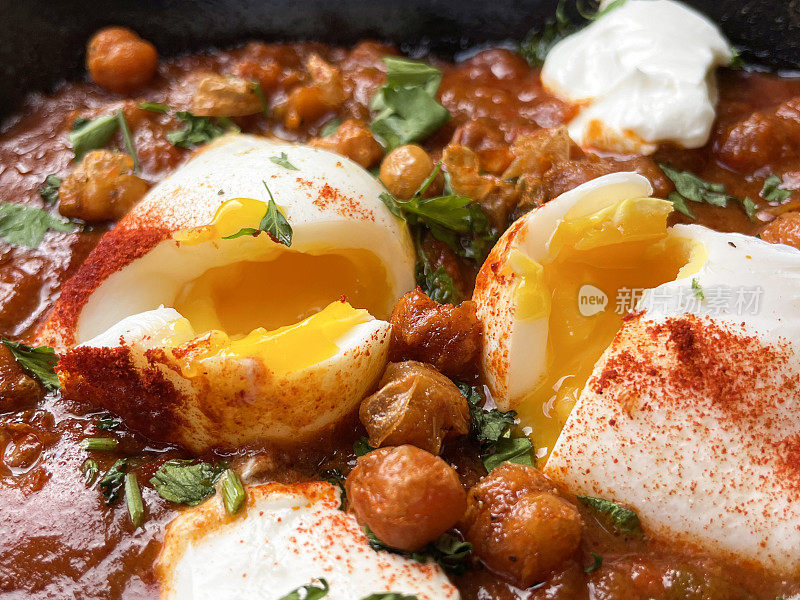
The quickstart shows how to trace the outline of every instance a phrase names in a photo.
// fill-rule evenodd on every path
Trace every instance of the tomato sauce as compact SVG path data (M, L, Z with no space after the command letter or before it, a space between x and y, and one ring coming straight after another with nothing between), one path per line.
M122 443L114 453L92 453L103 471L119 457L129 457L141 484L147 514L142 528L132 528L123 499L108 507L96 487L86 487L81 470L88 453L78 447L80 438L103 435L95 426L97 415L86 415L51 395L36 409L0 415L0 595L4 598L155 598L158 594L153 568L166 525L178 511L145 482L166 458L183 456L178 449L153 444L121 429L116 432ZM308 43L285 45L253 43L231 50L218 50L161 61L156 79L130 99L106 93L90 82L64 83L51 95L33 94L0 129L0 200L45 206L37 190L49 173L66 177L74 166L66 137L77 115L91 117L125 107L142 167L142 177L153 185L186 160L190 152L168 143L166 133L182 127L174 116L138 110L139 101L163 102L176 110L189 110L193 75L209 70L259 80L274 112L268 121L259 115L234 119L242 130L300 142L317 135L331 117L369 119L369 101L384 77L380 57L396 49L365 41L351 50ZM606 531L587 509L581 508L586 526L580 551L542 584L520 591L479 565L457 580L464 598L634 599L639 598L774 598L799 589L800 582L781 582L747 566L723 564L686 548L673 548L649 540L625 539ZM564 124L576 110L543 90L538 72L512 51L491 49L456 64L433 61L445 73L439 95L453 119L425 143L435 160L454 135L474 148L486 164L500 166L509 159L508 147L518 135ZM717 121L709 145L697 150L662 148L654 158L693 172L710 181L724 183L730 194L757 200L766 175L779 174L790 187L800 186L800 143L784 140L785 150L776 159L768 147L776 142L767 136L731 138L729 128L762 110L766 121L778 119L768 111L800 94L800 81L763 73L723 70L719 79L720 98ZM0 240L0 334L28 341L46 317L64 281L70 277L111 223L72 233L48 232L39 248L12 247ZM318 478L325 469L337 467L346 473L353 464L352 444L364 431L351 422L327 447L292 452L276 449L220 457L264 480L294 481ZM322 114L296 128L288 127L279 110L291 91L308 80L303 61L313 51L342 70L348 97L338 111ZM757 234L764 222L752 223L738 205L725 208L693 204L698 222L722 230ZM468 486L483 474L473 442L451 442L444 453ZM752 166L737 169L722 160L720 152L731 144L751 144ZM593 552L603 557L603 568L592 571Z

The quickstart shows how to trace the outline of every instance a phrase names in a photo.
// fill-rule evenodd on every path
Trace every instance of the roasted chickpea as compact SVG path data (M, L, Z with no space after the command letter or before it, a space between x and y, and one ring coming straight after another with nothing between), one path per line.
M210 73L200 76L192 100L192 112L199 116L224 117L237 117L255 114L262 111L261 101L255 92L255 88L251 82L237 77L220 75L215 73Z
M115 93L124 94L133 92L145 85L153 78L158 66L158 56L155 47L149 42L141 38L133 31L120 27L111 27L99 31L89 42L87 52L87 67L91 77L100 87Z
M577 508L558 493L558 489L543 475L533 467L511 463L507 463L496 468L471 489L468 496L468 508L464 519L466 540L473 544L476 555L493 570L509 578L518 586L526 588L543 579L578 549L582 532L582 522Z
M391 315L392 333L389 352L391 361L414 360L432 364L439 372L454 378L470 378L477 372L482 344L482 327L476 313L477 307L473 301L465 301L457 306L438 304L419 289L406 293L398 302Z
M468 433L470 426L469 406L465 398L454 384L430 365L414 361L389 364L380 382L380 389L362 402L358 414L369 435L370 446L410 444L438 455L444 438Z
M59 191L59 212L66 217L93 221L116 220L125 215L131 207L143 197L148 187L147 183L133 173L133 159L126 154L104 150L96 150L87 154L71 174L64 180Z
M357 464L346 479L346 493L351 507L360 523L369 527L380 540L395 548L407 551L415 551L436 539L460 520L466 507L466 495L454 470L440 458L412 445L377 449L359 458Z
M779 216L769 223L761 233L761 237L766 241L773 243L782 243L800 249L800 212L788 212Z
M433 161L426 151L419 146L414 144L401 146L393 150L384 158L380 168L380 179L391 193L398 198L405 200L410 199L430 174L434 167Z
M365 168L370 168L379 162L384 152L382 146L376 141L368 127L363 122L349 118L341 124L335 133L327 137L311 140L309 145L334 152L349 158Z

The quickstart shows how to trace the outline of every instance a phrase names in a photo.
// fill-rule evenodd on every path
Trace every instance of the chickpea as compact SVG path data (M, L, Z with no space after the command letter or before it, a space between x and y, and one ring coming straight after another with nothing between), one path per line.
M149 42L141 38L133 31L120 27L111 27L99 31L89 42L87 52L87 65L91 78L102 88L115 93L124 94L133 92L145 85L153 78L158 66L158 56L155 47Z
M582 522L577 507L559 495L558 490L546 477L533 467L511 463L507 463L496 468L471 489L468 496L468 508L464 519L466 540L473 544L476 555L493 570L508 577L518 586L526 588L543 579L578 549L582 532Z
M371 446L410 444L434 454L439 454L443 438L468 434L470 426L469 406L465 398L451 381L429 365L414 361L389 364L380 382L380 389L362 402L359 412L360 419L369 433L369 442Z
M466 495L454 470L439 457L410 445L377 449L359 458L356 466L346 479L346 491L351 507L360 523L368 526L380 540L397 549L408 551L418 550L439 537L459 521L466 507Z
M148 187L147 183L133 173L133 160L129 155L106 150L96 150L87 154L71 174L64 180L59 191L59 212L66 217L82 219L88 221L118 220L145 195Z
M370 130L363 122L353 119L348 119L341 124L335 133L328 137L311 140L310 145L340 154L352 160L365 168L370 168L379 162L384 153L382 146L375 140Z
M800 212L788 212L782 214L769 223L764 229L761 234L763 240L773 243L782 243L800 249Z
M207 73L200 78L192 98L192 112L198 116L225 117L235 117L251 115L262 111L261 103L252 83L241 78L211 73Z
M390 192L399 199L406 200L410 199L419 188L434 168L433 160L424 149L414 144L401 146L393 150L384 158L380 168L380 179Z

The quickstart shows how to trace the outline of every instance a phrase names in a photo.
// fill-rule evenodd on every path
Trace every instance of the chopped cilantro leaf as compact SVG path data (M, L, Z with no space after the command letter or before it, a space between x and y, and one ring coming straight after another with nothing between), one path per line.
M233 234L225 237L222 239L234 239L246 235L257 235L263 231L275 242L290 247L292 242L293 230L285 217L279 209L266 182L262 182L266 189L269 196L269 200L266 213L260 222L257 228L248 227L244 228Z
M117 460L101 479L98 484L101 491L106 498L105 503L109 505L113 504L119 497L124 481L128 466L128 460L123 458Z
M603 557L593 552L592 551L593 563L585 567L584 570L585 573L591 573L597 570L602 566L603 562Z
M698 300L703 301L705 300L705 295L701 286L696 278L693 278L691 284L692 291L694 295Z
M636 512L615 502L601 498L585 496L576 496L579 500L602 515L614 529L620 533L627 535L639 536L643 535L640 521Z
M794 191L788 189L782 188L783 182L777 175L772 174L765 179L761 193L761 196L765 201L782 203L788 200Z
M36 248L43 241L46 232L50 230L67 233L74 230L76 226L71 223L52 216L48 211L19 203L2 202L0 206L0 237L10 244Z
M119 120L116 113L89 120L87 119L76 120L73 126L73 131L68 134L68 139L72 146L74 154L75 161L80 161L87 152L105 147L116 132L119 126Z
M215 493L215 484L227 467L222 463L212 464L203 462L192 464L182 460L168 460L156 472L150 481L160 496L171 502L193 506L198 504Z
M168 141L176 146L184 148L193 148L199 145L205 144L231 130L239 130L230 119L221 118L213 119L209 117L199 117L187 111L175 112L176 117L185 124L183 129L171 132L166 135Z
M39 187L38 191L43 201L49 204L54 204L58 199L58 193L62 182L61 178L53 174L46 176L44 184Z
M54 368L59 359L52 347L46 346L32 347L19 342L13 342L3 337L0 341L7 347L18 364L30 375L41 383L47 390L52 391L60 389L60 384Z
M286 153L285 152L281 152L280 156L276 156L270 157L270 161L278 165L290 170L300 170L290 162Z
M121 419L109 415L99 418L95 424L96 428L102 430L106 431L110 431L115 430L120 427L122 423Z
M388 545L375 536L369 527L365 526L364 530L371 548L378 551L386 551L407 557L421 563L431 560L435 562L447 572L454 575L462 575L468 567L468 560L472 552L472 545L459 539L451 534L446 533L422 549L415 552L408 552L400 550Z
M116 116L125 146L127 152L131 157L133 161L133 171L138 174L139 170L139 163L133 140L132 135L123 111L120 109L116 112Z
M677 192L670 193L668 198L679 211L693 219L696 218L687 205L686 200L698 203L705 203L720 207L727 207L729 199L738 202L751 220L755 220L756 204L749 198L738 198L727 193L724 185L707 181L690 172L677 170L664 163L657 163L663 172L675 185Z
M371 103L371 109L377 113L369 126L372 131L383 143L390 150L411 142L424 140L436 131L450 119L450 114L435 98L443 75L440 70L421 62L407 59L387 56L382 59L388 69L386 83L379 88Z
M334 118L323 126L320 132L320 137L328 137L334 135L338 130L342 123L342 120L338 118Z

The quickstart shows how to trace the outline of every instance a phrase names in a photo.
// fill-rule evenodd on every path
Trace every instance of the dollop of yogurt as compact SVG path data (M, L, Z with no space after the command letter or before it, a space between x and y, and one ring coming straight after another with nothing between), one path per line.
M717 97L715 71L717 67L729 64L732 57L730 45L715 25L696 11L672 0L628 0L622 5L612 9L592 24L556 44L547 55L541 75L544 86L563 99L581 106L580 112L568 125L571 138L583 148L607 152L652 154L660 142L672 141L686 148L702 147L708 139L715 116Z

